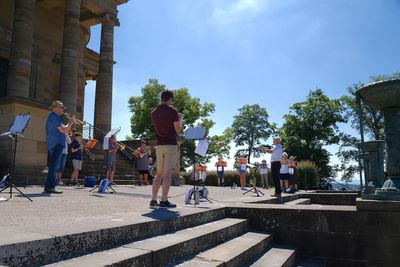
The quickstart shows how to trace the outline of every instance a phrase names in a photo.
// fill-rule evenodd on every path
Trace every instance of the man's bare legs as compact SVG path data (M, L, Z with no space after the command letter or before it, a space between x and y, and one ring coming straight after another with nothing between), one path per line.
M158 192L162 182L162 192L161 201L165 202L166 201L168 200L168 194L171 184L172 169L161 169L161 170L157 170L157 174L153 182L152 189L152 200L156 201Z

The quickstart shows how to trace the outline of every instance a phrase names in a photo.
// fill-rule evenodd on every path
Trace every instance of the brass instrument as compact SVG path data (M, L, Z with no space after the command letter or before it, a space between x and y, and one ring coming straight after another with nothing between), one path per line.
M126 148L128 148L132 151L134 151L135 150L131 148L120 142L116 141L117 145L118 145L119 149L124 155L130 159L132 159L131 153L128 152L127 153ZM77 124L83 127L85 123L81 120L77 119L76 116L65 112L62 114L68 118L70 118L71 117L75 119L75 124ZM71 131L67 133L71 136L73 134L71 129ZM95 127L96 129L105 134L107 134L103 132L103 131Z

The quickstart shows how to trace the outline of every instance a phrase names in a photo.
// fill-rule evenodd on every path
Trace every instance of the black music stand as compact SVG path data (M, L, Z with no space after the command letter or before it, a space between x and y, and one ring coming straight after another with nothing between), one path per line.
M202 127L190 127L186 132L185 136L185 140L193 141L193 142L197 141L201 141L204 140L205 135L206 131L206 128ZM204 156L206 152L206 148L205 151L198 146L195 151L195 153L192 160L193 162L193 193L192 191L193 198L195 202L194 205L199 204L199 194L196 194L197 190L196 185L196 169L195 171L196 165L196 154L200 156ZM211 203L212 203L208 198L203 195L202 197ZM201 181L201 179L198 180Z
M260 194L264 195L264 193L260 190L259 190L256 185L257 184L257 180L255 174L254 176L254 183L252 188L243 193L244 196L246 193L253 192L257 194L257 197L260 197L259 193ZM248 167L254 169L255 167L254 165L248 164L247 165Z
M10 170L10 174L4 176L0 184L4 184L6 186L0 190L0 193L4 191L9 188L9 194L10 196L7 201L12 198L13 190L14 189L20 193L23 196L31 201L34 201L26 195L21 191L12 183L12 179L14 174L15 167L16 149L18 140L18 136L23 137L22 134L27 126L31 117L30 113L22 115L21 114L16 116L10 128L9 132L5 132L0 136L5 136L5 135L9 136L12 140L12 158Z

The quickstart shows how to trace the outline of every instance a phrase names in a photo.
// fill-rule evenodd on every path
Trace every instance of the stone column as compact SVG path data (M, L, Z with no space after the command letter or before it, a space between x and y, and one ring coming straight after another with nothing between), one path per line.
M80 19L80 12L81 0L75 0L73 1L65 1L64 25L62 54L60 82L60 99L68 109L68 113L72 114L76 113L77 89L79 54L79 53L82 42L81 38Z
M15 0L15 7L13 24L11 48L10 55L7 88L7 96L19 96L28 98L29 96L30 79L31 69L31 59L33 40L34 23L33 23L35 0Z
M102 19L101 41L100 50L99 71L96 83L95 106L94 125L98 130L95 129L94 133L95 137L101 139L103 135L102 131L106 133L111 129L112 109L112 99L113 67L114 62L113 57L114 30L114 26L119 26L117 18L116 18L110 14L106 14Z
M86 79L86 75L87 69L85 65L80 63L79 65L79 69L77 87L77 107L76 114L77 118L83 121L84 111L84 104L85 98L84 100L85 91L86 83L87 85Z

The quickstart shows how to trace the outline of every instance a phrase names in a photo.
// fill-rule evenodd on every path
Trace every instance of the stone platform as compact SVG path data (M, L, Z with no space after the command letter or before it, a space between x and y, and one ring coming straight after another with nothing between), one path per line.
M152 218L152 211L148 206L151 199L151 185L147 186L113 186L117 193L112 194L89 192L91 188L64 186L59 188L65 192L59 195L42 194L43 188L36 186L24 188L19 186L19 189L33 200L33 203L16 193L8 202L0 201L0 212L3 218L8 218L1 221L0 236L0 245L20 240L25 240L31 235L62 235L108 227L138 223L155 220L162 220L166 215ZM257 197L252 192L243 196L240 188L236 189L213 187L208 187L210 199L217 200L212 203L202 200L198 206L184 204L184 194L187 186L171 187L169 201L178 205L176 209L170 209L170 213L176 216L200 212L206 210L219 208L229 204L269 200L273 190L262 190L267 197ZM0 197L9 198L9 193L1 193Z
M262 190L266 196L258 197L253 192L243 195L244 191L239 188L235 189L214 187L207 187L212 204L203 199L198 206L184 204L184 192L188 186L170 187L170 201L177 204L178 208L150 210L148 206L151 196L151 186L115 186L115 194L101 194L89 192L90 188L62 187L65 194L59 195L42 194L42 187L19 188L31 198L33 202L17 195L8 201L0 201L0 212L2 216L0 231L0 259L8 265L19 266L24 262L31 262L30 266L42 265L42 263L69 264L77 266L100 256L109 259L106 255L116 251L114 264L125 261L132 262L144 260L147 264L136 266L153 266L156 255L167 255L172 257L168 261L175 267L174 259L185 265L195 261L212 260L221 263L231 261L225 256L229 256L236 242L252 242L258 239L262 242L254 245L268 257L267 261L271 261L270 253L279 255L280 245L291 246L284 254L291 255L287 260L293 267L293 256L318 260L326 266L396 266L394 249L400 245L400 236L396 228L400 220L400 212L368 211L358 211L355 204L340 205L335 201L330 205L318 203L325 193L316 198L311 191L283 195L284 204L278 204L275 198L268 197L274 190ZM225 240L219 249L218 241L214 244L218 250L222 249L228 253L223 257L216 257L212 248L206 252L195 252L194 248L199 248L199 244L205 247L213 240L220 237ZM165 251L180 251L180 245L190 250L190 255L194 254L194 258L174 258ZM353 203L354 195L351 201L347 200L351 194L327 194L324 201L335 196L345 203ZM231 219L245 223L240 231L226 228ZM211 229L210 224L215 226L220 225L223 233L204 233ZM139 251L141 239L152 245ZM235 260L251 257L246 253L240 257L236 255ZM257 253L250 258L256 260L261 254ZM193 231L206 234L197 236ZM162 247L174 244L174 248ZM0 194L5 199L9 194ZM234 264L230 266L248 266ZM185 244L192 244L188 248ZM377 255L374 251L381 251Z

